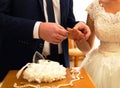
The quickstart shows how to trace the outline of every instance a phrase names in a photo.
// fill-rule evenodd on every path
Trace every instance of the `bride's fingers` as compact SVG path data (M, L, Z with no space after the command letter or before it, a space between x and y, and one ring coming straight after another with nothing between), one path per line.
M85 36L84 35L82 32L76 29L73 29L67 28L68 32L68 38L74 39L77 40L84 39Z

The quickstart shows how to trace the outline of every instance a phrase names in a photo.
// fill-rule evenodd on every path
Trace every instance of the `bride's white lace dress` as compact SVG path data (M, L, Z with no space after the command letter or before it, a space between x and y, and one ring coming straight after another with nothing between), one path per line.
M95 30L96 35L100 41L100 46L98 48L91 51L89 53L86 57L85 59L87 60L88 59L87 63L84 66L92 78L95 83L96 83L97 87L98 88L120 88L120 11L119 11L116 13L115 14L106 12L105 10L99 2L100 1L96 0L91 4L90 4L86 10L87 10L90 15L91 19L93 19L94 20Z

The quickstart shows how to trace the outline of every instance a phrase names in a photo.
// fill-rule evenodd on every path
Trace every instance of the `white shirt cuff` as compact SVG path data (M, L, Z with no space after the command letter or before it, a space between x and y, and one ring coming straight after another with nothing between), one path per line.
M39 39L39 35L38 30L39 30L39 26L41 22L39 22L37 21L34 26L33 35L34 40L35 39Z

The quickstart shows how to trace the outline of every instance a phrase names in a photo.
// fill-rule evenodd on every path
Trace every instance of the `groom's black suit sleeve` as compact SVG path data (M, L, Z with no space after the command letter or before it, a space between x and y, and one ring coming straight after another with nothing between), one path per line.
M43 5L43 0L0 0L0 40L0 60L1 58L0 65L0 80L2 80L8 71L14 69L19 69L27 63L32 61L32 58L35 51L39 49L40 54L41 53L43 48L44 40L40 39L33 39L33 32L34 26L36 21L40 21L44 22L45 20ZM67 27L72 27L76 24L75 19L73 13L73 1L71 0L60 0L61 21L61 25L66 28ZM65 63L65 67L69 67L70 66L69 64L68 47L68 43L67 39L63 41L62 46L64 57L63 59Z

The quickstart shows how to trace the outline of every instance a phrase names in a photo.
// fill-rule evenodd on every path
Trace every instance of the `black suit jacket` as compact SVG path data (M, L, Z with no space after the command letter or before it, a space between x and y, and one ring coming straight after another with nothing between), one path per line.
M36 21L40 21L44 22L45 20L43 6L43 1L41 0L0 0L0 61L0 79L1 79L6 75L7 71L14 69L19 69L27 63L32 61L33 53L34 55L35 51L39 51L41 53L43 48L44 42L44 40L40 39L33 39L33 31L34 25ZM76 24L75 19L73 13L73 1L71 0L60 0L61 18L61 25L66 28L67 27L72 27ZM67 39L62 42L62 46L64 55L65 67L69 67L70 65L69 66L68 48L68 41Z

